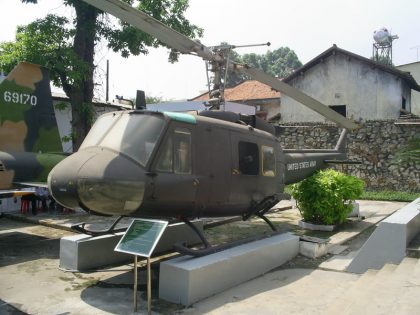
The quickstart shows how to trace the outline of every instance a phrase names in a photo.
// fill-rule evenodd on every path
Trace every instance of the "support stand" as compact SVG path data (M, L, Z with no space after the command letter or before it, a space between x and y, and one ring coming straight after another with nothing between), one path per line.
M152 254L168 223L167 221L140 219L134 219L124 235L114 250L117 251L134 255L134 294L133 298L134 302L134 312L137 312L137 300L138 278L137 268L138 266L138 255L147 258L147 300L148 314L151 314L151 264L150 257Z
M134 257L134 289L133 287L134 295L134 312L137 312L137 298L138 280L137 265L138 261L137 256L136 254Z
M147 260L147 302L148 314L150 315L151 313L151 264L150 257L148 257ZM138 262L138 257L136 254L134 257L134 293L133 300L134 308L134 312L137 312L137 305L138 305L137 301L138 281L138 274L137 270Z

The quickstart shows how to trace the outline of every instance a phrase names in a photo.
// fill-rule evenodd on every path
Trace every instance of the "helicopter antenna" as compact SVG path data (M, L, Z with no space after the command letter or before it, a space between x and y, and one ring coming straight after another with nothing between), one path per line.
M357 124L341 115L313 98L284 82L248 65L241 65L231 61L227 62L226 53L233 47L249 47L249 45L239 46L226 45L216 46L212 48L205 46L196 40L193 40L169 27L143 12L120 0L82 0L85 2L101 10L110 14L156 38L170 47L182 53L196 55L209 62L210 66L210 71L214 71L213 87L210 93L213 108L219 108L221 103L224 103L223 88L224 90L224 80L221 75L226 69L238 71L248 75L259 81L268 85L282 93L294 99L303 105L308 107L341 126L347 129L356 129L360 127Z

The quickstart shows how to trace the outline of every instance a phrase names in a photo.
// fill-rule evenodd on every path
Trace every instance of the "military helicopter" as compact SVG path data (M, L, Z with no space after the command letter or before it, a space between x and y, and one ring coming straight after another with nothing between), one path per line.
M274 226L265 215L275 204L286 197L283 191L286 184L297 182L332 163L346 163L345 141L347 129L356 129L357 125L309 96L279 80L249 66L235 63L229 60L227 52L235 46L207 47L173 30L144 13L118 0L83 0L92 5L111 14L151 35L180 52L199 56L208 63L208 67L214 74L210 104L212 109L196 113L155 112L144 110L133 110L102 115L95 123L78 151L55 166L49 175L48 182L50 191L55 200L67 208L81 208L96 214L141 217L174 218L184 221L194 229L189 220L196 217L241 216L245 220L255 215L263 219L275 231ZM239 71L289 96L344 127L335 149L325 150L283 150L275 134L274 127L260 118L219 110L224 103L223 89L227 71ZM208 250L210 246L200 232L196 230ZM80 225L75 228L85 233L93 233ZM107 233L115 227L116 222L110 229L102 232Z

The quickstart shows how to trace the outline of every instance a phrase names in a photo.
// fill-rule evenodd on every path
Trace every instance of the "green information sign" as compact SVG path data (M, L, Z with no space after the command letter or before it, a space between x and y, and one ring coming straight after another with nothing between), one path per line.
M131 224L117 245L114 251L117 251L145 257L150 257L168 223L167 221L152 220L142 219L135 219Z

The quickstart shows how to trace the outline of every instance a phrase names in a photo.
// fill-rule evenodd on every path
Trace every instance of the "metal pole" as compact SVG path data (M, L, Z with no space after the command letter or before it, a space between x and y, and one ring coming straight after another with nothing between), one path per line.
M109 100L109 60L107 60L106 69L106 102L110 101Z
M138 311L137 310L137 289L138 285L137 272L137 255L135 255L134 258L134 312Z
M147 260L147 290L148 308L148 314L150 315L151 313L151 268L150 257L148 257Z

